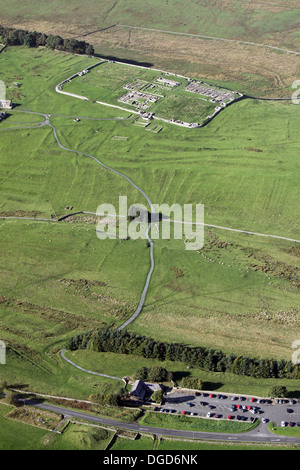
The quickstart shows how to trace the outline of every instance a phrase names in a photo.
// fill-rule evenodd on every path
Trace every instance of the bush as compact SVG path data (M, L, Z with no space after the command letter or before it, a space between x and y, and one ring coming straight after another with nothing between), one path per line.
M184 377L181 381L180 385L181 385L182 388L185 388L197 390L203 390L203 383L201 379L189 377Z
M151 396L151 400L156 403L159 404L161 404L163 402L164 396L164 391L162 390L156 390Z
M286 387L284 386L272 386L270 390L270 396L272 397L285 398L288 396L288 392Z
M168 373L168 371L164 368L160 366L154 366L149 369L148 377L149 381L154 382L162 382L166 381Z
M8 404L15 406L19 406L21 405L18 399L18 395L15 393L11 391L9 391L6 396L5 401Z
M149 369L147 367L143 366L136 371L135 375L136 379L141 380L146 380L148 377Z

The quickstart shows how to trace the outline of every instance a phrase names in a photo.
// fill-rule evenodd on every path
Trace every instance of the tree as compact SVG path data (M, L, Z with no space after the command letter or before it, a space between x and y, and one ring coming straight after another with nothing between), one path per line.
M9 391L6 396L5 401L8 404L15 406L20 406L20 402L18 400L18 395L15 393L11 391Z
M180 384L182 388L185 388L195 390L203 390L203 383L201 379L190 377L183 377Z
M141 380L146 380L148 376L149 369L147 367L143 366L136 371L135 375L136 379Z
M32 47L36 47L36 33L29 32L24 35L24 45L30 48Z
M286 387L284 386L272 386L270 390L270 396L273 397L281 398L285 398L288 396L288 392Z
M163 402L164 396L164 391L162 390L156 390L151 396L151 400L154 402L158 404L161 404Z
M168 373L166 369L160 366L154 366L150 368L148 375L148 380L150 380L152 382L162 382L166 380L167 379L167 375Z
M86 54L90 55L94 55L95 53L94 47L93 46L89 44L86 50Z

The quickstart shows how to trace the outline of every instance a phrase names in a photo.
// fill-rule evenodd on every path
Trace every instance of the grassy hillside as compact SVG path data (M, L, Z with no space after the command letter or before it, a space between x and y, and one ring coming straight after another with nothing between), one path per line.
M128 195L129 204L146 201L127 182L103 169L91 160L60 150L50 128L10 130L3 129L31 123L33 116L27 116L22 107L49 114L63 114L67 116L89 116L104 120L74 122L72 117L50 116L50 122L56 127L60 140L66 147L90 153L105 163L126 174L148 193L154 203L204 203L207 223L295 238L299 239L298 177L299 173L298 138L299 106L246 100L231 106L223 112L207 127L193 131L166 124L158 136L136 126L126 113L55 93L55 85L96 60L42 49L10 48L0 56L2 78L8 87L16 81L21 83L18 93L11 87L9 93L19 105L0 126L1 168L1 215L40 216L49 218L67 213L66 207L94 212L100 203L118 204L119 195ZM70 334L107 324L121 324L132 312L139 299L149 265L149 253L145 241L101 241L96 237L94 220L71 218L71 222L1 221L1 284L0 325L3 339L22 351L27 359L25 368L20 367L16 359L8 370L11 380L23 380L41 390L49 388L50 376L52 391L85 395L87 387L58 365L56 353ZM200 252L186 252L183 241L155 241L155 270L144 312L130 328L159 339L213 347L244 354L290 358L296 330L299 326L299 248L294 243L206 229L205 248ZM57 372L56 378L44 372L45 367ZM115 136L127 137L126 141L113 140ZM42 366L32 370L32 361ZM126 120L113 120L124 116Z
M1 5L1 20L21 24L43 24L49 28L64 24L68 33L88 32L115 24L124 24L176 31L238 39L259 41L267 39L282 45L293 46L299 45L298 25L300 12L299 5L296 0L259 1L239 0L234 2L217 0L210 2L203 0L189 0L185 2L178 0L153 0L149 2L132 0L89 0L84 3L78 0L70 2L66 0L49 2L41 1L30 1L4 0Z
M203 0L189 0L185 2L178 0L151 1L135 0L89 0L84 3L77 0L70 2L65 0L48 2L4 0L1 5L1 24L13 26L87 40L94 45L96 52L102 56L108 56L138 61L152 64L160 68L190 76L212 79L228 83L228 87L257 96L291 96L291 84L299 77L299 56L262 47L199 37L184 36L154 31L150 28L169 31L258 43L282 47L289 50L300 51L300 37L298 29L300 11L298 1L268 0L264 2L241 0L233 2L217 0L210 2ZM118 25L127 25L151 29L140 30Z

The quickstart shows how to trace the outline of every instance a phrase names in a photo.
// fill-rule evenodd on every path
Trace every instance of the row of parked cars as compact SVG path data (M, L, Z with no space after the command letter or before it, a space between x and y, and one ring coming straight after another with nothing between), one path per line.
M290 422L288 423L284 421L281 422L281 427L300 427L300 422L294 423L296 422Z

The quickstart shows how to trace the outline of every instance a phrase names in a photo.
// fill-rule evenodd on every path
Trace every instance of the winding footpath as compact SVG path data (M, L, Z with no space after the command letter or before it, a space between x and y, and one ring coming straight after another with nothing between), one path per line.
M108 375L94 372L83 368L70 360L65 356L66 350L67 349L64 349L60 351L60 356L68 363L74 367L82 371L91 375L93 375L103 377L110 379L119 381L123 381L123 379L121 378Z
M67 148L59 140L56 129L50 122L50 115L42 113L33 112L28 109L18 111L43 117L44 121L33 127L31 126L21 127L21 129L27 128L40 128L48 125L52 130L56 142L60 149L69 152L89 158L94 161L103 168L123 178L145 198L150 208L150 213L154 215L155 210L150 197L126 175L103 163L97 158L90 154ZM146 298L155 265L154 256L154 244L149 235L149 233L151 226L150 222L145 233L145 237L149 244L150 252L150 266L138 306L132 316L122 325L118 328L121 330L125 328L137 318L141 312L145 303ZM23 219L18 217L0 217L0 219ZM55 222L55 219L34 219L38 220ZM4 128L2 131L13 129L11 128ZM54 115L55 116L68 117L70 116ZM24 218L24 220L33 220L30 218ZM94 119L92 118L84 118L87 119ZM16 129L20 129L20 128L13 128Z
M9 130L41 128L47 126L51 128L56 142L60 149L69 152L89 158L96 162L99 166L123 178L145 198L150 208L150 213L155 215L156 211L149 196L136 184L126 175L113 168L108 166L92 155L87 153L65 147L61 142L58 137L56 128L50 123L50 117L74 118L100 121L104 119L95 118L71 116L55 114L49 114L34 112L26 108L17 110L15 112L23 112L43 117L44 121L39 122L34 126L30 126L7 128L0 129L2 132ZM145 239L149 242L150 260L150 266L139 302L135 311L117 330L123 330L134 321L140 314L144 306L155 266L154 251L154 244L149 234L152 225L150 221L147 227L145 234ZM300 240L274 235L258 233L254 232L209 224L199 224L208 227L251 235L255 236L266 237L288 241L296 243L300 243ZM66 218L56 219L21 217L0 217L0 220L12 219L21 220L29 220L49 222L58 222ZM116 120L129 119L129 117L123 118L117 117L119 118L107 119L103 120ZM180 221L171 220L172 223L184 223Z
M60 413L68 417L84 419L103 425L103 424L140 432L184 438L215 440L221 441L232 440L243 442L266 442L270 443L276 441L278 443L299 443L299 439L295 438L280 437L278 438L268 431L262 432L260 428L249 432L245 434L233 434L209 433L167 429L141 426L137 423L126 423L114 420L99 417L51 405L38 403L30 403L36 407ZM76 150L70 149L64 146L59 139L56 128L50 122L50 117L53 116L68 118L77 116L67 116L54 114L50 115L43 113L34 112L28 109L18 111L40 116L45 119L33 126L4 128L0 131L12 130L41 128L47 126L51 128L55 140L60 149L64 151L73 153L92 160L98 165L106 170L111 172L124 179L143 196L149 205L151 214L155 214L155 209L149 196L128 176L105 164L93 155ZM145 233L145 237L149 243L150 253L150 266L138 306L133 314L118 330L122 330L137 318L143 309L155 266L154 255L154 244L150 236L151 223L149 223ZM259 236L270 237L300 243L300 241L279 236L274 235L262 234L213 225L203 224L206 226L226 230ZM83 368L70 361L65 355L65 349L60 352L61 357L71 365L86 373L115 380L121 381L124 379L104 374L96 373ZM28 220L52 222L58 222L59 220L43 218L17 217L0 217L2 219L9 219ZM86 117L82 117L79 119L102 120ZM125 119L129 118L115 118L114 120Z

